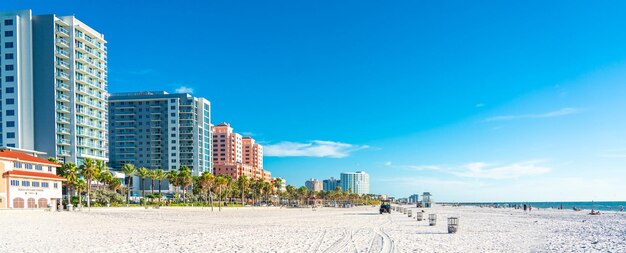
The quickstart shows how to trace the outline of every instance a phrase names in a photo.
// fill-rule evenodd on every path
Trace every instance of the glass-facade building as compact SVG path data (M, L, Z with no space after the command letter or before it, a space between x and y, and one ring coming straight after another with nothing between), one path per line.
M340 174L341 186L343 191L345 192L349 190L353 193L362 194L370 194L370 178L368 174L362 171L358 171L356 172L345 172Z

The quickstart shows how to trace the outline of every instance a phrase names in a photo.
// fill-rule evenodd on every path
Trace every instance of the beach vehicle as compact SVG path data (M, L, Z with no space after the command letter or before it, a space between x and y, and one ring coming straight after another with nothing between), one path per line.
M387 200L383 200L380 206L379 210L380 214L386 213L390 213L391 212L391 208L390 201Z

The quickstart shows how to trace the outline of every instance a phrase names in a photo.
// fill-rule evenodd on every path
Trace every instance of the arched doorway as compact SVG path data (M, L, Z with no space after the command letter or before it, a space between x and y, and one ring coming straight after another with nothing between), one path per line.
M29 198L27 202L27 208L35 208L36 206L35 204L36 202L34 198Z
M38 207L41 208L46 208L47 206L47 199L45 198L40 198L38 201Z
M20 198L15 198L13 201L13 208L24 208L24 199Z

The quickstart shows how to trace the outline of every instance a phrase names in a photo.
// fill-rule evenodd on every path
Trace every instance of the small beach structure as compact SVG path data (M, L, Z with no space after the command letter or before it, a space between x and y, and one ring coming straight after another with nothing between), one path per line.
M408 214L407 212L408 217L412 217L412 210L408 210Z
M423 211L421 212L416 212L416 215L415 216L417 221L422 221L424 218L424 213Z
M459 218L457 217L449 217L448 220L448 233L456 233L458 230L459 222Z
M431 199L432 195L428 192L424 192L422 195L422 203L421 207L430 208L432 205Z
M435 226L437 222L437 214L429 214L429 226Z
M404 208L403 206L403 214L407 214L407 208Z

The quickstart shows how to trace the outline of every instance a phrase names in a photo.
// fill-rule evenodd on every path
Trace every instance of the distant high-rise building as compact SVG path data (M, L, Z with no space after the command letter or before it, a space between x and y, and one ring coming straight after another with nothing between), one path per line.
M243 163L253 167L254 168L255 177L264 177L263 164L263 148L261 144L255 143L255 140L250 137L242 137L242 144L243 152L242 150Z
M118 93L112 94L110 98L110 140L111 167L119 168L128 163L133 164L137 167L145 167L151 169L176 170L183 166L188 166L196 177L204 172L212 172L212 151L210 146L212 141L211 126L210 102L206 99L188 94L172 94L162 91L155 92L140 92Z
M305 187L310 191L318 192L323 190L323 186L322 181L316 180L318 179L311 178L305 182Z
M326 191L333 191L335 190L337 186L341 187L341 180L331 177L328 179L323 180L323 190Z
M340 174L342 190L345 192L349 190L353 193L362 194L370 194L370 179L368 174L362 171L358 171L356 172L345 172Z
M108 109L107 76L107 51L103 35L72 16L40 15L33 16L30 10L0 12L0 54L3 68L1 73L2 85L2 110L0 146L43 151L49 156L57 157L62 161L80 163L86 158L108 161L107 114Z

